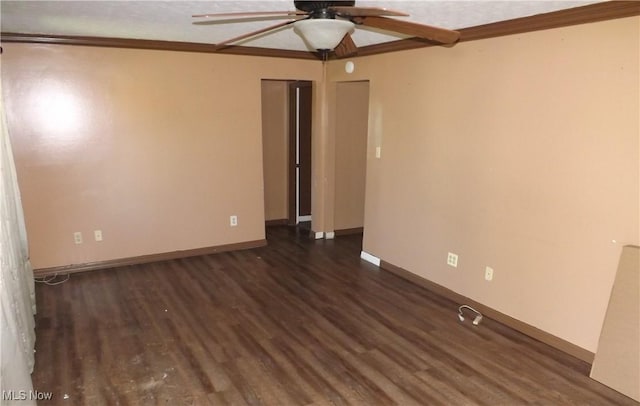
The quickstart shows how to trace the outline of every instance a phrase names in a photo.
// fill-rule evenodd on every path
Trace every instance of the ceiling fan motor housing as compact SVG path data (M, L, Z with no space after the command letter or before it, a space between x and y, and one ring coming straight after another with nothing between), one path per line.
M299 10L307 12L310 14L311 18L334 18L335 14L329 11L328 8L336 6L351 7L355 5L355 0L349 1L314 1L294 0L294 6Z

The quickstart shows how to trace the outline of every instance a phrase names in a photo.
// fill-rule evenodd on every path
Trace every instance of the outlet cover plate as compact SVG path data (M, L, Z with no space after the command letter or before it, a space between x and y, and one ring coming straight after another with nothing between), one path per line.
M494 272L493 268L486 266L485 271L485 280L488 281L492 281Z
M451 266L452 267L457 268L458 262L458 255L454 253L449 252L447 258L447 265Z

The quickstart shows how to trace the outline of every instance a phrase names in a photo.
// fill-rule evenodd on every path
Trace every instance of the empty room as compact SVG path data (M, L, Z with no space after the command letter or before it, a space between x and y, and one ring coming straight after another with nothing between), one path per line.
M0 405L639 405L640 395L640 1L292 1L0 1L1 16L0 351Z

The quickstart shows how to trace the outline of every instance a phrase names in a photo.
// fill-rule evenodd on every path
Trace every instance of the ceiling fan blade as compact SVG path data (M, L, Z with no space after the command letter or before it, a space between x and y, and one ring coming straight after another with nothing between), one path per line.
M220 13L202 14L192 15L193 18L213 18L236 17L245 17L268 16L280 16L278 15L287 16L302 15L306 15L307 13L299 11L265 11L263 12L240 12Z
M267 21L287 19L298 19L307 18L306 13L301 15L277 15L269 16L265 15L257 16L249 16L230 18L220 18L206 19L192 22L195 25L217 25L235 23L243 23L254 22Z
M425 39L443 44L450 44L455 43L460 39L460 32L442 28L416 23L383 17L373 16L356 18L355 17L354 22L367 26L395 32Z
M380 16L409 16L409 14L402 12L388 9L384 8L372 7L359 7L337 6L331 6L333 7L328 7L329 11L333 11L338 15L342 17L357 17Z
M354 42L350 34L348 32L339 44L335 49L335 53L337 57L341 58L355 55L358 51L357 47Z
M297 21L298 20L292 20L286 22L280 23L266 27L262 29L250 32L224 41L219 43L215 44L215 50L218 50L227 46L232 43L248 38L270 31L275 30L279 28L284 27Z

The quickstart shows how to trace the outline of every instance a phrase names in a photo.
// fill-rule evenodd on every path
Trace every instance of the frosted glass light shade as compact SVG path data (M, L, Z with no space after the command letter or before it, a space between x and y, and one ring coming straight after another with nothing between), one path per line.
M294 29L309 45L318 50L332 50L340 43L344 36L354 28L354 24L349 21L330 19L308 19L298 21L294 23Z

